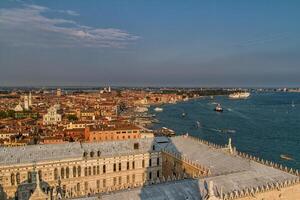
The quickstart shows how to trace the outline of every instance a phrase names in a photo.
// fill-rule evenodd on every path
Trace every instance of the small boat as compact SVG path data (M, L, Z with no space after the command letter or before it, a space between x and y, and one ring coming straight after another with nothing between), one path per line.
M196 128L200 128L201 127L201 123L198 121L196 121Z
M217 104L217 105L214 110L214 111L219 112L223 112L223 109L220 104Z
M282 154L281 153L280 158L281 158L285 160L295 160L293 158L288 155Z
M159 112L163 111L163 108L157 107L153 109L155 110L153 111Z
M292 107L295 107L294 101L292 101Z
M182 117L185 117L186 115L186 113L184 111L182 114Z

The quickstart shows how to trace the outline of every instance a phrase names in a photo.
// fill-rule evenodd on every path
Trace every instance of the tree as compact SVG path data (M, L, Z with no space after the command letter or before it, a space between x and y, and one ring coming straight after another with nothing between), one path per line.
M78 119L79 118L75 115L68 115L67 117L69 121L77 121Z

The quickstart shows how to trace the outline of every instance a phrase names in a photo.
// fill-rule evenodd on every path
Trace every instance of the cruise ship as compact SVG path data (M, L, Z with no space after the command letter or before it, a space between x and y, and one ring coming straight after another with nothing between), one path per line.
M251 95L250 94L249 92L237 92L232 94L231 95L230 93L229 98L234 99L242 99L247 98Z

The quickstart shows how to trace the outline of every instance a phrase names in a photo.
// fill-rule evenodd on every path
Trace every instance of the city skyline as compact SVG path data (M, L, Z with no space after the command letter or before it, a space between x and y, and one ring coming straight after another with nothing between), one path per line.
M87 4L80 1L7 1L0 2L0 86L74 86L78 85L91 86L105 85L126 86L230 87L299 87L300 59L299 37L300 31L297 20L300 16L299 9L300 3L296 1L285 2L277 1L226 2L208 1L192 1L188 2L176 1L91 1Z

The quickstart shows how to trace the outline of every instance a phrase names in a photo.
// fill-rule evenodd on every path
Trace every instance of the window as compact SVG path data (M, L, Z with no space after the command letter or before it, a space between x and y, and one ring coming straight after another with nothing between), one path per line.
M130 177L131 176L127 175L127 183L130 183Z
M66 178L69 178L69 167L66 167Z
M132 169L135 169L135 161L133 161L132 164Z
M90 157L94 157L94 152L92 152L94 151L90 152ZM95 138L94 139L95 141Z
M134 148L135 150L139 149L139 143L134 143Z
M160 171L158 169L157 174L157 178L161 177L160 176Z
M56 167L54 170L54 180L57 180L58 178L58 171ZM29 178L28 177L28 179L29 179ZM30 182L31 182L31 181L30 180Z
M119 183L117 184L121 185L122 183L122 177L120 175L119 179Z
M127 170L129 170L130 169L129 160L127 163Z
M103 187L106 187L106 179L103 179Z
M92 174L92 170L91 165L88 169L88 175L91 176Z
M145 166L145 162L146 161L142 160L142 168L146 167Z
M155 145L153 145L152 148L153 151L155 151Z
M96 166L93 166L93 175L96 175Z
M39 179L42 180L42 171L40 170L38 171L39 177Z
M18 171L16 174L16 182L18 186L20 183L20 173Z
M100 157L101 153L100 151L97 151L97 156Z
M64 173L64 168L61 168L61 179L64 179L65 171Z
M113 171L116 172L116 163L114 163L113 166Z
M152 172L149 172L149 180L152 180Z
M83 157L87 157L87 152L84 152L83 155Z
M88 170L86 166L84 169L84 176L88 176Z
M160 164L160 158L158 156L157 161L157 166L161 165Z
M85 182L85 189L87 192L88 188L88 182Z
M97 189L101 188L100 187L100 180L98 180L96 181Z
M121 167L122 169L121 164L121 163L119 163L119 171L121 171Z
M134 184L135 180L135 174L133 174L132 177L132 181Z
M73 166L73 177L76 177L76 166Z
M78 166L77 169L77 173L79 178L81 175L81 166Z
M113 184L116 185L117 184L117 180L115 176L113 179Z
M80 183L77 183L77 190L79 193L80 189Z
M97 166L97 175L101 174L100 173L100 168L101 167Z
M149 161L149 165L151 168L152 164L152 159L150 157Z
M11 185L15 185L15 176L13 172L11 175Z
M106 173L106 165L103 165L103 173Z

